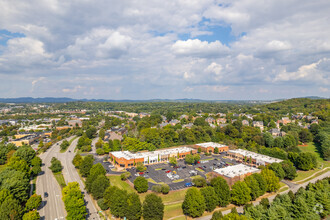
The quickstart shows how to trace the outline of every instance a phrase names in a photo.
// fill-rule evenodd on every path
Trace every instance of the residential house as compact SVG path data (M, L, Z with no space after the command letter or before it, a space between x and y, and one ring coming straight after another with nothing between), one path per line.
M242 125L245 126L249 126L249 121L247 120L242 120Z

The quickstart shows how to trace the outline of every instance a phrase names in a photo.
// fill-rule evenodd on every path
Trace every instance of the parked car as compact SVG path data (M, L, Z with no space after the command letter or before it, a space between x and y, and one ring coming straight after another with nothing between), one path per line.
M141 175L142 175L145 173L143 172L138 173Z
M200 169L204 170L204 168L202 167L197 167Z
M200 161L197 161L198 164L200 164Z
M166 168L162 168L162 170L166 170Z
M192 183L190 182L186 183L185 182L185 187L192 187Z
M144 176L145 178L149 178L149 177L146 173Z
M136 177L140 176L139 173L136 173L135 176L138 176Z
M48 193L46 191L44 194L45 199L46 198L48 197Z
M181 167L184 169L187 167L185 166Z
M171 171L172 170L169 170L165 171L165 173L170 173Z

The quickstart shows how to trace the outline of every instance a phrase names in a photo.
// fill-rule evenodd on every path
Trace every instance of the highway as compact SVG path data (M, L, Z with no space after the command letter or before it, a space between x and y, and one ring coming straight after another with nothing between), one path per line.
M61 156L57 158L61 161L61 162L64 168L62 171L66 183L71 182L78 182L80 186L81 190L84 194L85 201L86 203L86 207L89 214L87 219L100 220L100 218L97 212L97 210L95 206L92 201L91 196L86 192L84 184L81 179L76 169L72 163L72 161L75 155L74 151L78 141L77 137L71 144L66 152L61 154Z
M39 212L41 219L50 220L56 220L65 219L66 213L62 199L61 189L50 169L48 168L51 164L52 157L56 157L59 158L59 153L60 149L59 145L62 143L60 141L58 145L54 145L44 153L40 155L40 159L41 158L44 165L41 167L42 171L37 178L36 185L36 193L42 196L42 204L40 210L39 208ZM48 193L48 197L45 197L45 193Z

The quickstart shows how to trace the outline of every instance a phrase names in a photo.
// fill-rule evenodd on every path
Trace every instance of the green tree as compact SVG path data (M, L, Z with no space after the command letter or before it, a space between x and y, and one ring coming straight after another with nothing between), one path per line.
M88 177L86 179L86 188L88 192L90 192L92 191L92 187L93 183L97 178L99 176L105 176L106 172L105 168L103 167L101 163L99 163L92 165L92 168L90 169Z
M29 181L29 180L25 174L19 171L17 171L11 168L7 168L1 172L0 175L0 190L5 189L9 190L13 197L20 202L26 202L28 198L28 194L30 186Z
M99 136L103 141L105 136L105 131L102 127L99 132Z
M32 210L34 211L29 211L29 212L24 214L23 216L23 220L39 220L40 218L40 216L37 210Z
M83 177L87 177L89 174L91 167L92 169L94 159L92 155L89 155L85 157L84 158L80 166L80 172Z
M313 139L313 134L307 129L301 129L301 131L299 133L299 140L303 143L311 142Z
M36 152L31 148L33 147L26 145L22 145L24 146L19 147L15 153L14 152L14 156L16 156L24 160L30 165L32 160L36 155Z
M285 160L280 163L285 173L285 179L288 179L293 180L297 175L296 169L293 164L293 163L288 160Z
M261 171L261 176L265 179L266 183L266 191L269 192L273 192L277 191L280 187L279 183L279 179L272 170L266 168Z
M128 196L126 191L118 188L119 187L113 186L109 186L104 193L104 202L109 206L111 214L117 217L121 217L121 218L125 217L125 216L127 212L128 202L127 203Z
M85 219L87 215L84 199L84 197L77 182L69 182L68 185L63 188L62 193L62 200L64 201L66 212L67 210L67 215L66 219L71 220L76 220Z
M94 198L97 199L102 198L105 191L110 185L109 179L104 175L99 175L93 182L91 188L91 192Z
M142 172L146 170L147 169L142 162L138 162L136 168L138 171Z
M146 220L162 220L164 215L164 205L161 198L156 195L153 192L152 194L148 194L145 198L144 202L143 203L143 219Z
M135 193L131 193L129 194L128 195L128 203L126 217L129 220L138 220L141 218L142 212L142 205L139 196Z
M164 194L168 194L170 190L170 187L166 184L162 184L161 188L161 192Z
M251 194L251 189L247 186L245 182L238 181L232 186L231 197L232 203L236 205L243 205L250 201L251 199L250 192Z
M61 163L57 158L53 157L51 161L51 166L49 168L53 173L62 172L60 171L64 168L63 167Z
M10 192L6 189L2 189L0 192L0 219L12 219L17 220L21 219L23 212L23 210L18 200L14 199L14 198Z
M171 165L176 166L177 164L177 159L174 157L170 157L169 162Z
M249 187L251 191L250 195L252 200L254 200L260 196L260 190L258 181L255 179L253 175L249 176L247 176L244 180L244 181L248 187Z
M189 154L187 154L185 158L185 162L189 164L193 164L195 162L194 157L193 155Z
M67 146L68 148L70 144L69 141L65 140L61 143L60 147L62 151L63 150L66 150L67 148Z
M218 205L222 207L224 207L228 205L230 201L230 190L228 185L225 179L221 177L216 177L211 180L211 184L213 187L217 196L218 200Z
M202 195L203 195L205 201L206 209L206 210L210 212L214 210L216 208L218 201L217 202L217 197L213 188L214 187L209 186L204 188L203 188L200 190Z
M285 177L285 171L283 169L281 164L279 163L273 163L269 165L268 168L273 171L274 171L275 175L281 180Z
M216 211L214 212L213 212L211 220L220 220L224 217L223 216L221 211Z
M77 168L79 168L82 163L83 159L80 154L76 154L73 159L72 161L73 165Z
M203 187L207 185L205 178L204 178L200 176L197 176L192 179L192 183L197 187Z
M36 209L41 205L42 199L40 195L34 194L27 200L25 207L26 207L26 210L30 211Z
M215 151L212 153L217 154L219 153L219 151L218 147L215 147L214 150Z
M143 177L140 176L138 177L134 180L134 187L137 191L139 193L147 192L148 188L148 181Z
M197 188L193 187L189 189L188 189L186 193L185 198L182 204L182 209L184 214L193 217L197 217L201 216L204 212L206 208L205 200L201 192Z
M315 155L309 152L302 152L304 153L300 153L296 160L296 164L298 169L307 171L308 170L315 168L317 164Z

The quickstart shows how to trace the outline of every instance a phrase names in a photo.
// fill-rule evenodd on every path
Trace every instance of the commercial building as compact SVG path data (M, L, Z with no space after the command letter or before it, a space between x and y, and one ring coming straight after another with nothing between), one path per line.
M198 151L194 149L189 147L177 147L175 148L171 148L154 151L146 152L140 152L134 153L127 151L118 151L110 152L109 154L110 158L113 162L116 167L125 168L129 168L134 166L139 162L140 162L146 165L158 163L168 162L170 157L174 157L178 159L184 159L187 154L194 154Z
M219 152L224 152L229 150L229 147L225 145L220 144L212 142L207 142L205 143L195 144L194 147L196 149L201 148L202 151L205 152L213 153L215 148L218 148Z
M227 156L240 162L244 163L257 167L261 165L263 165L265 166L272 163L279 163L283 161L283 160L276 158L271 157L253 152L241 149L238 149L234 150L230 150L227 152Z
M262 170L253 167L242 164L238 164L236 165L230 166L223 168L215 169L212 173L213 176L220 176L224 178L227 182L230 187L235 183L235 182L244 180L244 178L254 173L258 173Z

